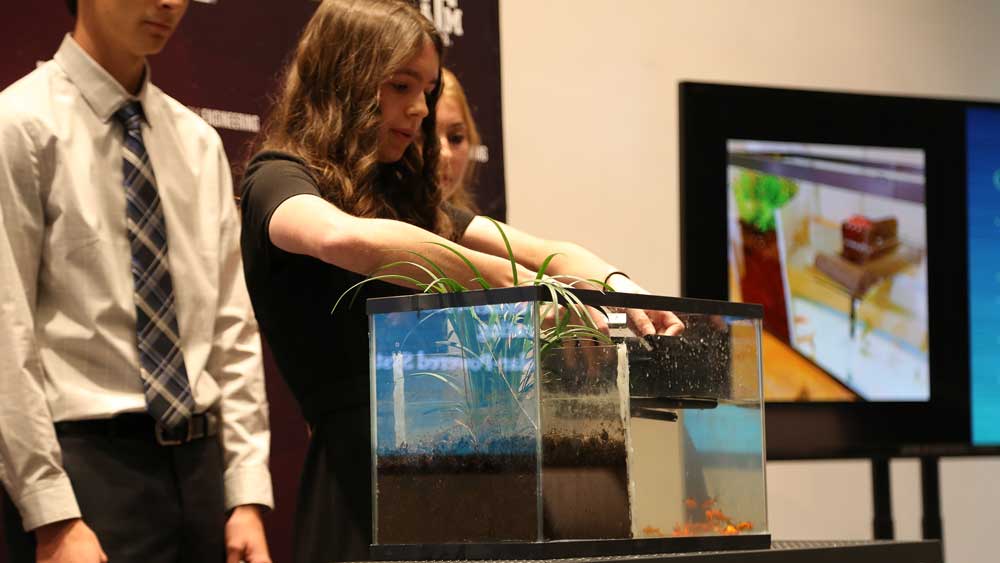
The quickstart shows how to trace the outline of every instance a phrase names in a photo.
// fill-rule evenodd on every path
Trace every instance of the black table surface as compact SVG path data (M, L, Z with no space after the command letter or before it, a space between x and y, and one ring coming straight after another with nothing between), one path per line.
M653 563L661 561L667 563L691 562L696 563L790 563L794 562L821 563L943 563L942 545L938 540L898 541L786 541L774 540L770 549L668 554L561 559L535 560L534 563L558 562L563 563ZM491 560L497 563L519 563L524 560Z

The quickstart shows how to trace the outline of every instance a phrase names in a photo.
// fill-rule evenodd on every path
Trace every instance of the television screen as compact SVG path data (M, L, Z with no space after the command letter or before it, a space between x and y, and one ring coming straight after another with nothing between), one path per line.
M727 210L729 299L765 305L763 348L766 361L765 397L769 401L929 401L927 246L925 212L925 155L922 149L731 139L727 142Z
M685 296L743 301L764 304L763 367L769 459L916 455L929 450L954 451L972 445L972 413L983 420L977 439L999 432L1000 354L980 355L978 349L1000 349L1000 282L999 253L990 237L1000 240L1000 193L994 187L980 195L997 203L977 202L966 191L966 114L968 103L958 101L695 83L680 84L680 148L682 291ZM1000 169L1000 117L972 116L995 137L981 139L984 171ZM982 250L966 235L967 216L982 213L981 237ZM980 321L994 323L970 342L970 307ZM969 282L981 262L983 289L970 291ZM970 387L970 357L981 364L974 387ZM986 300L997 314L980 304ZM994 113L1000 106L983 105Z

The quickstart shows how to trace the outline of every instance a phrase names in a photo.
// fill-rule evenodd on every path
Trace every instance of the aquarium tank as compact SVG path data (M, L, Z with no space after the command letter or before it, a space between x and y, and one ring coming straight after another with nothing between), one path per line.
M768 547L760 352L761 306L572 289L572 298L606 316L608 330L596 338L592 331L575 332L565 313L573 305L537 286L446 294L369 299L373 478L373 557L379 559L476 558L477 548L494 557L543 557ZM636 334L633 323L635 311L672 311L686 327L676 336Z

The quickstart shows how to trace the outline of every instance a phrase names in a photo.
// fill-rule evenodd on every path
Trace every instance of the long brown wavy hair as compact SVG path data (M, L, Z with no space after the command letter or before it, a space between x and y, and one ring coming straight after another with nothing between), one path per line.
M264 129L259 149L287 152L302 159L312 171L323 197L347 212L360 217L377 217L403 220L451 237L451 222L441 209L441 195L435 180L440 146L435 131L435 106L441 90L441 80L427 99L428 114L421 123L421 142L411 144L398 162L388 165L378 162L378 135L381 119L378 101L379 86L417 54L429 40L441 59L444 49L442 40L432 23L404 0L323 0L304 30L292 59L285 70L283 85Z

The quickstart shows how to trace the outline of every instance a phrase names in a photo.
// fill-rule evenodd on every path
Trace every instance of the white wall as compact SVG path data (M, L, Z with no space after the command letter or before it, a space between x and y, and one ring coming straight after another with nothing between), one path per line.
M1000 99L1000 1L979 0L500 0L505 138L510 223L540 235L570 239L590 247L658 293L679 294L677 82L682 79L880 93ZM871 538L871 473L866 461L773 463L768 469L771 527L775 539ZM997 560L988 546L1000 500L1000 459L960 459L943 461L941 473L947 560L980 563ZM919 469L915 461L897 461L892 468L897 538L917 538L920 534Z

